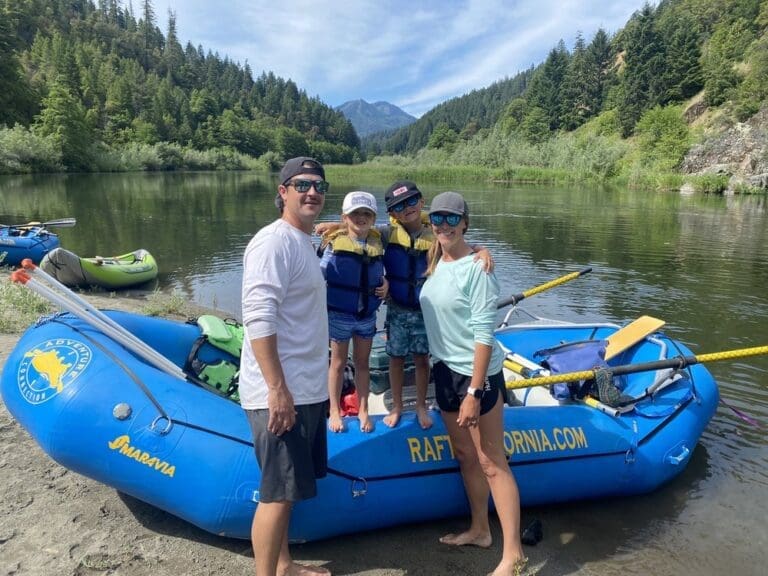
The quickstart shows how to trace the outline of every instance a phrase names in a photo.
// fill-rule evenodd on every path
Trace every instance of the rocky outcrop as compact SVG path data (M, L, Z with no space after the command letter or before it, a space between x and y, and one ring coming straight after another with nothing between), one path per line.
M692 147L684 158L681 168L683 173L696 175L713 174L725 174L730 176L729 192L745 186L768 191L768 105L764 105L759 112L746 121L732 124L707 136L703 142ZM698 109L695 115L701 114Z

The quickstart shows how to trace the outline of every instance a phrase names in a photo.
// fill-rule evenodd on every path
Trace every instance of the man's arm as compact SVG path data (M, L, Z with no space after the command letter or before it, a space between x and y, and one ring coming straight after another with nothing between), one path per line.
M315 224L314 233L320 236L322 236L327 233L334 232L339 229L344 225L339 222L328 222L322 222Z
M277 334L256 338L250 341L251 348L268 387L268 397L269 419L267 430L276 435L280 435L294 426L296 415L293 398L286 384L282 366L279 360L277 345Z

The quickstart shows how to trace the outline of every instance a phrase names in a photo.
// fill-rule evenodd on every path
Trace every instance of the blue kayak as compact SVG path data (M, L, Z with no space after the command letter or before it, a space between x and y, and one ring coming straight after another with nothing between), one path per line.
M57 235L50 232L44 227L35 225L13 226L0 225L0 265L17 266L26 258L31 259L34 263L38 264L48 252L58 247L60 243Z
M259 496L259 476L248 423L239 404L208 389L156 369L77 317L64 313L28 328L8 358L0 382L0 392L9 411L50 457L65 467L131 495L218 535L248 539ZM505 410L505 446L520 489L522 506L595 498L630 496L653 491L683 471L718 402L718 387L708 370L700 364L676 371L660 370L623 376L622 395L639 399L612 414L580 400L556 400L545 387L516 390ZM448 436L436 412L433 429L421 430L413 413L406 413L397 428L389 428L375 415L376 430L364 435L352 416L345 433L329 434L329 475L320 481L318 497L295 505L290 528L291 541L308 541L388 526L469 514L464 489ZM186 366L193 347L199 359L212 365L227 354L205 342L201 346L199 325L110 311L107 315L179 366ZM620 329L612 324L555 324L532 321L499 329L496 336L506 349L531 360L537 351L563 343L605 338ZM611 364L642 362L692 354L684 345L656 332L611 359ZM649 387L656 392L642 396Z

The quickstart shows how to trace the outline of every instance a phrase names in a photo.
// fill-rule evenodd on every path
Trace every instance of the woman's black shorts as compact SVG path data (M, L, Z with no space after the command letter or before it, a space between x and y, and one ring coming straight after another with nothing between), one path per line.
M472 377L454 371L441 361L437 361L432 368L435 385L435 394L437 403L442 412L458 412L462 401L466 395ZM480 414L485 414L493 408L497 402L500 390L504 398L503 392L505 385L502 371L492 375L487 375L484 382Z

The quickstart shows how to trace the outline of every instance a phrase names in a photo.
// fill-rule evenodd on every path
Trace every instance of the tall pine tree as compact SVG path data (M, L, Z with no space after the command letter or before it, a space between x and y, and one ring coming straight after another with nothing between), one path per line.
M657 34L655 27L655 14L653 9L647 2L642 9L635 14L625 30L622 48L624 64L618 106L618 114L623 136L628 136L633 133L635 125L645 111L657 104L661 99L661 80L665 59L665 49L662 38Z
M92 134L86 119L86 113L81 103L68 89L65 85L57 82L52 85L48 95L43 101L43 108L35 123L35 131L43 136L47 136L52 138L61 151L63 164L69 169L75 171L89 170L91 160L90 151L92 144Z
M552 49L544 63L536 72L533 77L526 96L531 109L538 108L545 114L550 130L554 131L562 128L561 107L562 89L569 65L570 57L563 40L560 40L556 48ZM540 124L540 118L537 118L537 125Z
M31 91L22 72L16 51L20 44L16 32L16 15L7 1L3 1L0 5L0 126L5 125L12 126L16 123L29 124L33 107Z

